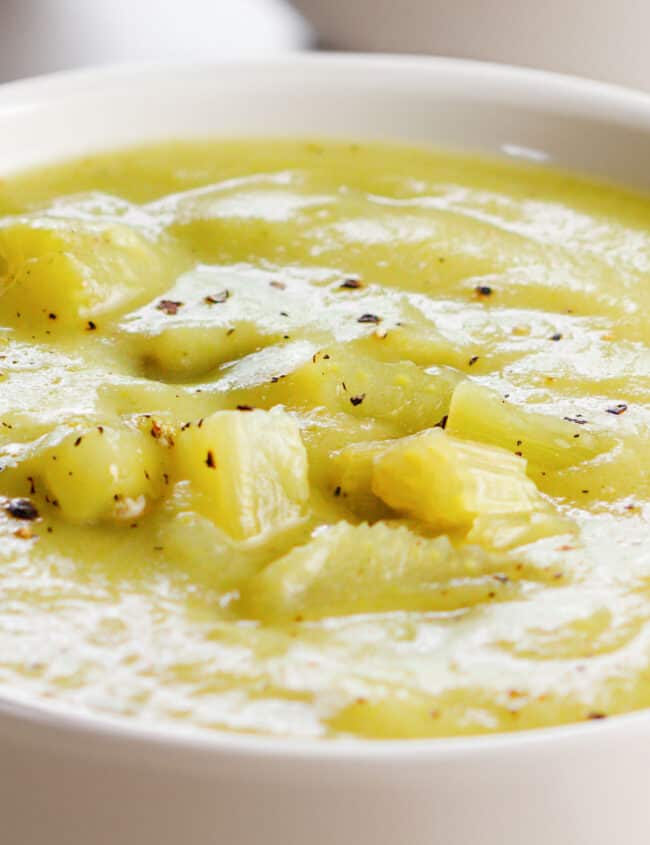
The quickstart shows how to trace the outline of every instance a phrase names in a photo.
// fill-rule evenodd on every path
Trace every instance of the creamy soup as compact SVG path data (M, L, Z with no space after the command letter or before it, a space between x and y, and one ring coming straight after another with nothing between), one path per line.
M409 738L488 733L599 719L650 705L650 315L650 199L553 171L420 149L326 142L254 140L173 144L100 155L0 181L0 695L190 730L224 730L305 737Z

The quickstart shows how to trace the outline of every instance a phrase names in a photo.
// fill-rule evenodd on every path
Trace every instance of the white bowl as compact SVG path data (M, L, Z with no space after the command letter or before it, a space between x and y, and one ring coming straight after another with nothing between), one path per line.
M0 702L0 841L5 845L314 845L608 845L646 845L650 840L650 714L644 713L578 726L483 738L396 742L313 742L226 735L184 735L5 699ZM79 72L0 87L0 175L32 164L147 140L214 135L317 135L401 139L540 159L650 189L650 98L633 92L530 71L445 60L296 55L281 60L186 68L119 69Z

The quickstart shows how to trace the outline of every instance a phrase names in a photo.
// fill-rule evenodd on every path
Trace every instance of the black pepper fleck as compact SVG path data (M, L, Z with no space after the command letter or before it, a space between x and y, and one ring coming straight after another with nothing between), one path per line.
M183 302L165 299L161 299L156 306L156 309L164 312L169 315L174 315L178 312L179 308L183 306Z
M5 507L5 511L11 516L17 519L31 521L36 520L39 516L38 511L34 504L27 498L17 498L9 500Z
M225 303L231 295L229 290L225 289L215 294L211 294L204 297L204 302L207 304L218 304Z
M606 409L607 413L618 416L626 412L628 408L627 404L623 403L620 403L612 407Z

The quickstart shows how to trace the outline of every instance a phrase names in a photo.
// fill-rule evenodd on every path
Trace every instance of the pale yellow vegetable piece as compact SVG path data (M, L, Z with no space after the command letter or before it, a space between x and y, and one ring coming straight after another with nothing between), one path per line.
M612 447L612 440L605 435L592 433L583 418L576 416L572 418L578 422L538 413L510 403L494 391L468 379L457 386L452 397L446 429L448 433L461 437L498 446L521 455L537 467L545 471L560 469L580 463Z
M386 328L380 327L376 330L351 343L352 348L379 361L390 362L410 361L420 366L444 365L464 370L474 349L465 342L447 340L430 322L421 319L417 321L410 317L403 324Z
M139 302L166 286L183 265L184 258L164 237L158 238L155 231L117 221L84 220L70 212L71 217L60 210L50 218L44 215L0 221L0 314L3 320L15 325L39 326L51 332L62 327L93 331L104 316Z
M201 497L200 508L233 539L243 540L265 536L295 523L304 513L309 494L307 454L297 424L291 416L280 409L270 411L252 410L220 411L180 432L175 448L175 465L178 478L190 480Z
M524 460L501 449L452 437L441 429L436 428L397 442L374 460L372 479L372 491L395 510L443 529L469 529L477 516L491 514L531 513L540 507L542 500L534 484L526 475L526 464Z
M213 412L217 409L214 395L206 392L196 392L193 388L175 384L168 384L159 381L133 378L129 380L121 380L100 385L97 392L99 409L107 416L127 416L148 415L151 421L162 414L164 418L171 416L182 424L190 420L199 418Z
M573 467L568 467L544 479L543 489L548 495L584 505L586 495L590 497L590 503L598 503L597 507L606 509L607 503L625 498L625 493L634 491L634 496L638 501L650 499L650 457L647 450L648 440L644 438L643 446L637 441L622 442L617 448L590 461Z
M448 709L441 710L437 697L411 693L405 690L391 688L381 696L358 696L343 707L328 720L328 724L335 730L356 735L369 739L409 739L441 735L450 732Z
M356 443L334 452L330 455L329 470L332 488L336 496L342 500L343 504L364 518L372 521L390 515L390 509L372 492L372 481L375 459L389 449L397 441L387 440Z
M313 485L324 486L329 490L339 483L335 480L336 470L330 456L353 445L389 439L393 429L391 425L370 419L356 418L344 413L330 414L324 410L318 409L301 414L301 432L307 449L310 467L310 478Z
M341 523L319 532L308 544L296 548L252 578L243 590L243 610L256 617L276 622L320 618L324 616L406 609L448 609L471 605L494 598L499 590L511 593L514 587L509 578L494 579L494 574L510 573L516 578L516 560L501 556L492 556L475 546L453 547L447 537L424 538L401 526L396 528L380 522L372 526Z
M578 530L576 523L554 510L550 504L541 503L540 508L532 512L524 512L504 514L480 514L474 521L466 538L468 542L499 550L505 550L532 543L543 538L566 534L575 535Z
M428 371L409 361L389 363L377 360L341 346L334 346L320 351L308 362L274 385L277 401L304 407L324 407L330 412L345 412L360 418L370 418L393 425L399 434L409 434L438 423L448 410L452 393L460 377L456 372L445 368L432 368Z
M523 502L506 500L511 512L494 512L504 503L489 501L481 504L482 510L473 521L467 538L468 542L495 549L507 549L545 537L576 532L575 523L560 514L541 496L533 492L532 483L525 478L523 485L526 495L523 501L524 510L516 510ZM376 462L397 447L427 448L429 431L400 441L390 440L353 444L332 454L330 460L330 476L337 485L337 494L350 509L370 521L388 516L387 500L405 494L392 491L383 500L372 490ZM508 476L511 467L516 486L523 479L524 466L520 459L481 444L463 443L452 445L469 458L472 454L480 456L475 468L480 474L486 455L495 460L490 464L493 479L497 479L497 469L499 458L501 468ZM426 484L421 497L415 497L421 508L421 512L408 511L410 515L439 527L443 524L444 518L432 516L436 506L426 503L426 496L436 489ZM434 445L454 443L437 428L432 434ZM406 478L416 485L425 477L421 473L410 475L406 472ZM455 470L464 471L459 463L448 476L443 465L438 468L444 473L445 480L450 482ZM434 452L421 453L420 458L422 462L434 459ZM457 524L450 521L448 528L467 528L468 521ZM529 509L529 493L535 504L535 510ZM395 485L402 491L402 483L399 478ZM469 474L470 485L474 485L474 476ZM511 490L513 481L504 480ZM393 509L404 510L395 504ZM397 448L396 454L404 454ZM464 494L469 497L469 489Z
M173 381L191 380L205 376L216 370L222 363L233 360L262 348L273 340L272 336L262 334L253 323L241 320L234 323L229 327L211 326L173 325L156 332L130 335L131 349L142 361L144 370L151 375Z
M91 523L106 519L131 520L141 515L145 509L148 501L157 497L161 489L162 466L161 451L153 439L138 431L110 426L95 426L90 428L78 429L67 435L57 444L51 447L35 460L35 474L44 481L49 497L68 521L76 523Z
M208 579L211 584L221 589L234 587L255 573L268 558L264 543L251 548L232 539L208 517L196 512L193 492L189 480L176 483L161 505L156 518L156 543L164 549L166 557L190 573Z

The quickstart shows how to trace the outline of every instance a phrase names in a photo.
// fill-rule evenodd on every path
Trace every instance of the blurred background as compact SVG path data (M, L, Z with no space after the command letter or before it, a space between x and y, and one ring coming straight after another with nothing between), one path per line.
M557 70L610 81L650 90L650 0L421 0L292 0L131 0L0 0L0 81L91 64L142 61L208 61L219 56L258 55L276 51L322 49L429 53L438 55L468 57Z
M208 61L216 57L258 54L304 48L313 40L299 13L283 0L0 0L0 81L75 67L120 62L185 61Z

